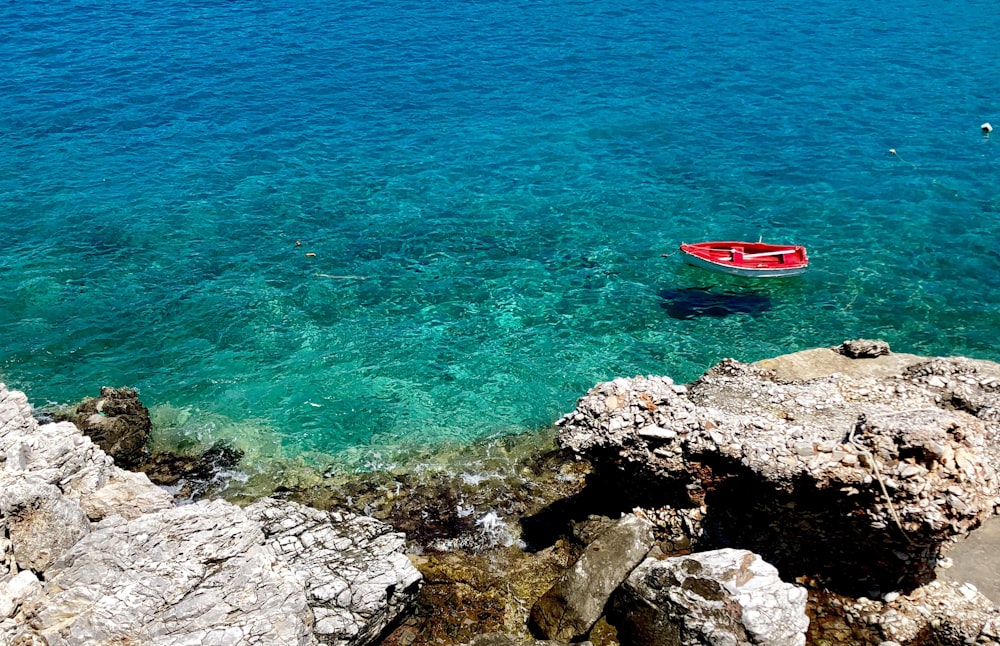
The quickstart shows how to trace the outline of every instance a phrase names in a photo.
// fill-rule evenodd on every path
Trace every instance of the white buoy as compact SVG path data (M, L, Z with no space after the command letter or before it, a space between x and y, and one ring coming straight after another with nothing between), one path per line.
M981 124L981 129L985 134L989 134L993 129L992 125L988 122Z

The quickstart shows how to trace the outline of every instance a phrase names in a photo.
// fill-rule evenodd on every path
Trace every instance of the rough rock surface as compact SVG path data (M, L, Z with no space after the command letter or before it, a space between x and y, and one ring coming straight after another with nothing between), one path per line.
M246 510L222 501L201 502L127 520L117 516L104 520L46 571L45 596L20 607L26 625L13 636L38 635L51 644L104 643L122 639L151 644L216 643L263 644L364 644L370 642L414 600L420 575L399 551L403 536L389 532L384 524L364 517L330 515L292 503L265 499Z
M803 646L809 621L805 612L807 593L804 588L781 581L775 568L751 553L743 550L724 549L662 560L648 559L633 571L614 600L618 628L626 643L648 646L696 646L704 644Z
M554 641L550 640L524 640L514 635L502 633L490 633L479 635L462 646L567 646L565 642ZM584 642L574 642L574 646L592 646L591 642L586 641Z
M41 636L50 646L89 643L127 642L152 644L213 643L310 644L312 618L300 577L265 544L260 526L237 507L219 500L174 508L128 520L115 516L104 521L45 572L45 596L31 607L23 608L27 633Z
M122 468L131 469L140 465L148 455L147 446L152 427L149 411L139 400L137 391L130 388L119 388L103 387L98 398L84 400L78 407L70 420L86 435L90 438Z
M796 359L753 366L727 359L688 386L676 385L667 377L620 379L598 385L579 400L576 410L560 420L560 443L593 462L596 470L616 477L622 490L656 491L659 498L644 500L648 507L696 509L702 517L698 547L739 546L761 554L790 578L803 574L824 575L832 585L858 592L912 588L929 581L944 542L976 527L995 510L1000 489L996 468L1000 454L1000 365L962 358L921 360L907 355L852 359L832 350L812 351L805 379L794 368ZM825 374L820 366L847 366ZM864 364L865 370L852 370L852 364Z
M33 603L35 599L43 594L42 586L35 574L26 570L11 577L0 578L4 583L0 588L0 622L6 621L17 614L24 603Z
M125 472L69 422L38 425L23 394L0 387L0 643L67 645L87 643L198 644L331 644L342 646L369 643L414 602L421 576L401 551L403 537L376 520L351 514L327 514L288 501L262 500L245 510L221 500L173 508L171 495L151 484L145 475Z
M531 614L532 624L541 634L550 639L573 641L584 636L604 613L605 606L610 596L647 554L653 545L652 524L647 520L635 515L628 515L598 537L550 590L535 602Z
M145 475L129 472L117 467L107 455L71 423L65 422L39 425L33 417L31 407L23 393L9 390L0 383L0 456L3 460L3 469L0 473L0 487L28 479L57 487L63 495L77 503L90 520L98 520L115 514L130 518L172 506L172 496L151 483Z
M819 646L847 644L862 646L881 646L889 642L907 646L959 646L1000 643L1000 609L969 584L950 582L934 581L907 594L889 593L880 599L842 597L829 594L813 607L807 642Z
M404 537L383 523L371 518L343 513L321 511L292 502L263 499L246 508L246 513L261 524L269 546L298 574L304 583L309 604L315 617L314 632L322 643L343 644L368 643L383 632L389 624L414 604L421 576L403 552Z
M90 521L76 502L62 495L57 487L37 480L21 479L0 488L0 517L7 530L7 535L11 543L13 559L18 569L40 572L47 570L62 554L90 531Z

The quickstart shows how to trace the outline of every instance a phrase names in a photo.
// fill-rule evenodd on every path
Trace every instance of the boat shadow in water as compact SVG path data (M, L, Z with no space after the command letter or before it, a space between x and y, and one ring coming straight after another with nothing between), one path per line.
M660 306L673 319L687 320L703 317L721 318L737 314L747 314L755 317L773 308L769 295L753 292L715 290L711 287L687 287L683 288L669 288L659 290Z

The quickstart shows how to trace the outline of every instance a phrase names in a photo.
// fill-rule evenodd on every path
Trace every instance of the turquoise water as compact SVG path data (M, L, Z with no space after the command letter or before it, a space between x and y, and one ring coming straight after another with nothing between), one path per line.
M884 338L900 351L1000 359L1000 262L995 235L1000 217L1000 131L984 137L979 124L1000 121L1000 48L992 1L662 2L349 1L48 3L21 0L0 6L0 152L0 377L39 404L74 402L105 385L134 386L152 409L162 443L234 439L260 461L275 458L369 466L409 450L535 430L553 421L595 382L617 376L657 373L688 381L724 356L753 360L855 337ZM803 277L761 284L717 277L664 257L682 241L759 238L808 245L813 266Z

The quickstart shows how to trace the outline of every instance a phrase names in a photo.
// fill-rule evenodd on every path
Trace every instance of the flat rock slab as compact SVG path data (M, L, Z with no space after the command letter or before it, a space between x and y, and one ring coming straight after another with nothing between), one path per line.
M592 542L577 561L533 606L530 619L535 628L551 640L574 641L585 635L603 614L606 603L614 591L649 551L653 543L652 523L636 515L627 515Z
M856 359L840 353L830 348L816 348L758 361L754 365L774 372L776 378L783 381L804 381L839 374L852 377L886 377L899 374L908 367L927 360L926 358L911 354L893 353L876 357Z
M937 568L937 577L943 581L961 583L966 582L975 585L978 590L995 604L1000 605L1000 517L995 516L987 521L980 527L958 541L947 553L951 566L947 568L941 567Z

